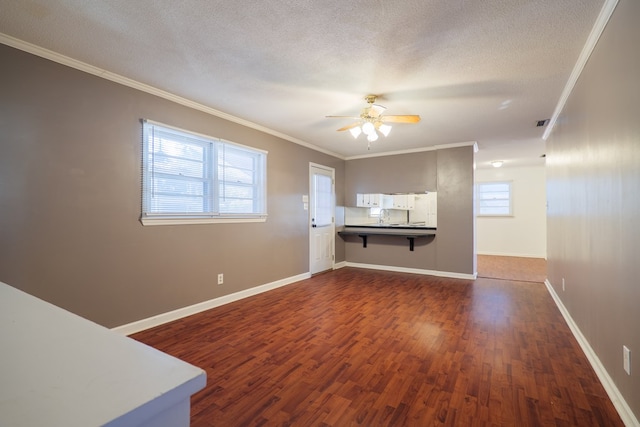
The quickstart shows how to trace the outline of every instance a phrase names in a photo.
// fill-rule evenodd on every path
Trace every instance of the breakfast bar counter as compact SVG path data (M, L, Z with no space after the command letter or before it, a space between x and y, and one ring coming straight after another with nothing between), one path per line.
M45 426L50 427L89 427L93 426L124 427L186 427L190 425L190 396L206 385L206 375L203 370L141 343L112 331L69 312L0 282L0 335L2 362L0 366L0 426L15 427Z
M425 237L431 237L436 235L436 229L419 225L405 224L367 224L363 225L346 225L343 230L338 231L338 235L343 236L356 235L362 239L363 248L367 248L368 236L385 236L406 237L409 241L409 250L414 252L415 239Z

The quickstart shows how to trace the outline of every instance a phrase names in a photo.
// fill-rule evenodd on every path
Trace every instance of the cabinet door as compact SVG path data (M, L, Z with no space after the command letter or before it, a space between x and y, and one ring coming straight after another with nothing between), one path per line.
M393 195L393 207L396 209L406 209L406 195L398 194L400 195Z
M369 194L370 202L370 207L380 207L381 205L381 194Z
M426 196L426 200L427 200L426 204L427 208L425 225L429 227L437 227L437 192L429 192Z
M394 208L393 203L393 196L388 194L382 194L381 197L381 206L379 206L383 209L392 209Z
M357 193L359 194L356 194L356 207L366 207L364 197L365 195L361 193Z
M413 194L410 194L406 195L406 208L407 210L411 210L415 209L415 195Z

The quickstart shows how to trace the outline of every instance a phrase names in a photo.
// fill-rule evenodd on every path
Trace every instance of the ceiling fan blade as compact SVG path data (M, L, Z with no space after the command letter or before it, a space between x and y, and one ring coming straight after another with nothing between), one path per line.
M380 117L380 120L384 122L395 123L410 123L410 124L419 122L421 120L419 115L384 115Z
M336 130L338 131L345 131L356 127L360 125L360 122L356 122L349 125L347 125L339 129Z
M335 116L331 115L329 116L324 116L327 118L343 118L356 119L360 119L360 117L358 116Z

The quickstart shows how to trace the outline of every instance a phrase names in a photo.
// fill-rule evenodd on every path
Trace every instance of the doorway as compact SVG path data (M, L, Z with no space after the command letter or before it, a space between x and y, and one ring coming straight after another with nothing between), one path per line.
M335 170L326 166L310 163L309 175L310 179L309 214L310 265L310 273L313 275L333 268L335 249Z

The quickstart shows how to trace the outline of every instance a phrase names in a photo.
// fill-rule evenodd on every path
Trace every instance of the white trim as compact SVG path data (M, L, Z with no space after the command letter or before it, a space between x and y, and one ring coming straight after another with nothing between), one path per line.
M612 14L619 0L606 0L581 52L579 57L567 82L562 93L552 116L543 134L542 139L546 141L553 129L555 124L565 105L586 64L594 49Z
M344 160L351 160L367 158L388 156L395 155L415 153L421 152L432 151L443 149L472 146L474 147L474 153L478 153L478 147L476 141L471 141L467 142L464 142L447 144L443 144L432 146L413 149L402 150L385 152L381 153L352 156L344 158Z
M116 327L112 328L113 331L124 335L129 335L167 323L198 313L249 297L253 296L297 282L310 278L311 274L308 272L241 291L188 306ZM333 269L348 267L364 268L390 271L405 272L445 277L467 279L476 279L475 275L469 275L457 273L449 273L426 270L353 263L344 261L334 264Z
M266 222L267 217L253 218L231 217L219 217L197 218L178 218L156 217L141 217L140 222L145 226L176 225L210 224L215 223L253 223Z
M310 167L312 166L319 169L322 169L328 172L335 174L335 168L323 165L318 163L310 162L309 163Z
M173 321L204 311L259 294L303 280L307 279L312 276L308 273L301 274L262 285L192 305L154 316L127 324L112 328L113 331L120 333L124 335L128 335Z
M212 108L160 89L83 62L0 32L0 43L32 54L72 68L103 78L128 87L160 97L184 106L260 131L322 153L344 160L412 153L473 145L476 154L478 150L477 142L473 141L439 145L428 147L366 155L347 157L272 129Z
M332 237L331 254L332 259L331 264L331 269L335 269L335 260L336 220L336 201L335 168L312 162L309 162L309 201L307 202L308 222L309 264L309 269L312 274L316 274L321 271L312 272L316 266L313 261L314 252L313 247L314 240L312 236L311 226L312 204L313 196L312 191L313 187L312 180L312 170L314 169L326 172L331 174L332 203L333 207L332 212L332 221L330 233Z
M587 340L584 336L557 294L547 278L545 285L573 334L586 356L608 395L626 427L640 426L640 424L638 420L611 378Z
M482 251L484 252L477 252L477 255L497 256L510 257L534 258L539 259L547 259L546 254L524 254L508 253L492 252L488 252Z
M268 154L267 150L262 149L228 140L222 138L216 137L209 135L196 132L164 123L144 118L140 122L172 130L179 132L184 133L198 137L204 140L208 143L214 142L220 142L228 144L242 148L251 151L259 152L263 154Z
M419 274L459 279L475 280L477 277L477 273L471 274L460 273L431 270L412 268L392 266L368 264L361 263L345 262L345 266L349 267L369 269L398 272Z
M337 158L344 160L343 156L312 144L282 133L263 126L204 105L151 86L85 63L55 52L21 40L0 32L0 43L4 44L29 53L81 71L160 97L184 106L257 130Z
M477 218L505 218L514 217L514 207L513 180L492 180L490 181L477 181L474 183L475 201L475 206L474 213ZM508 202L509 212L505 214L494 213L486 214L482 212L481 202L491 200L506 200L504 199L486 199L480 196L486 191L481 191L485 185L492 185L495 184L508 184ZM494 193L498 191L488 191Z

